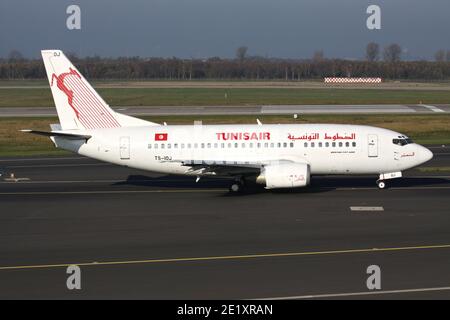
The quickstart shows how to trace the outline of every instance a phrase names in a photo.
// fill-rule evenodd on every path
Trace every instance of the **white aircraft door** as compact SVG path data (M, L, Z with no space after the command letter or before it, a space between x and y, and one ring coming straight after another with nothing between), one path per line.
M126 160L130 159L130 137L120 137L120 159L122 160Z
M375 134L369 134L368 137L368 157L378 157L378 136Z

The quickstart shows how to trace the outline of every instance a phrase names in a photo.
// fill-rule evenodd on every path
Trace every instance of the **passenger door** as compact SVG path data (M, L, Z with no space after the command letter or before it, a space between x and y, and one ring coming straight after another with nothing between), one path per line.
M120 159L122 160L126 160L130 159L130 137L120 137Z
M378 136L375 134L369 134L368 137L368 157L378 157Z

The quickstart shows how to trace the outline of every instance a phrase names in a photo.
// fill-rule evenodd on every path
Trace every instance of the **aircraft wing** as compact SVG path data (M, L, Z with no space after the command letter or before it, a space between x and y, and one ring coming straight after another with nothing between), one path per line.
M203 164L182 164L188 167L186 173L196 174L201 175L210 175L227 176L246 175L250 175L259 174L261 170L261 165L231 164L221 164L213 163L207 164L206 162Z
M186 174L199 175L214 175L223 176L252 175L259 174L264 166L281 164L282 163L290 163L297 162L287 159L273 160L259 160L255 161L247 160L232 160L229 159L225 160L177 160L161 161L164 162L171 162L180 163L187 168Z

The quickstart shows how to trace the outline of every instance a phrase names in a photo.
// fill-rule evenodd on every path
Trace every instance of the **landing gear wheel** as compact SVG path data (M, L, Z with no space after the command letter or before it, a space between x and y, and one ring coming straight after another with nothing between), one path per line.
M231 193L239 193L242 189L242 184L238 182L234 182L230 185L229 189Z
M245 179L242 177L238 177L240 178L236 178L231 184L229 189L231 193L239 193L243 191L246 182Z
M381 180L378 180L377 183L378 188L381 189L385 189L386 187L386 185L385 181Z

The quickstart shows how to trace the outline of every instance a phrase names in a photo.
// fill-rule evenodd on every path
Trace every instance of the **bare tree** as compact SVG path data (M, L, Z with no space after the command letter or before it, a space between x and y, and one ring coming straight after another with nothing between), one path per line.
M394 43L385 47L383 55L384 56L384 60L388 62L397 62L401 60L401 57L402 49L399 44Z
M446 51L441 49L436 52L434 56L436 61L441 62L445 61L446 59Z
M248 47L244 46L240 46L242 47L237 48L236 53L236 58L242 61L246 58L247 53L248 49Z
M320 61L324 60L324 54L323 50L318 50L314 52L313 57L313 61L317 62Z
M14 49L9 52L8 57L9 62L16 62L24 60L24 58L21 52L15 49Z
M70 61L77 62L79 61L79 58L76 52L72 51L69 51L65 53L66 56Z
M367 45L366 50L366 59L371 62L376 61L379 59L379 53L380 49L379 48L379 44L378 44L374 42L371 42Z
M313 56L307 60L301 59L259 58L247 56L243 62L236 58L228 59L215 57L208 59L150 58L128 57L111 58L91 57L78 58L77 66L82 73L93 79L219 79L277 79L281 80L302 79L318 79L327 76L349 76L356 77L377 76L389 79L401 79L450 80L450 51L445 49L445 60L449 62L419 61L407 61L395 64L388 62L381 61L377 63L357 60L329 59L323 58L323 51L317 51L314 55L316 62L312 60ZM8 55L4 59L0 59L0 79L36 79L45 77L45 69L40 59L29 59L25 57L19 61L8 61ZM14 53L9 55L12 60L21 59L21 54ZM380 57L384 51L380 49Z

